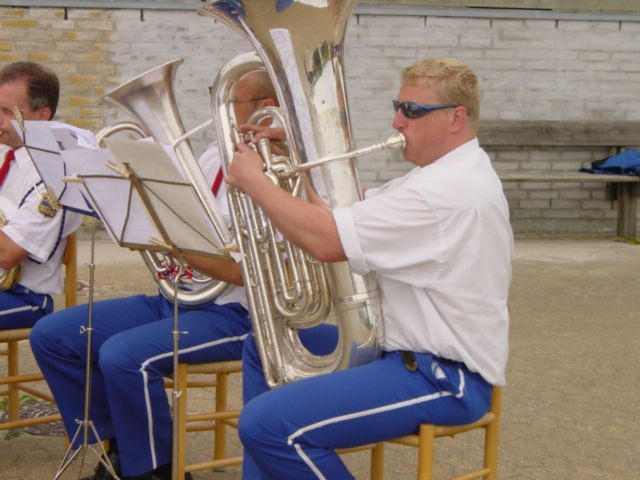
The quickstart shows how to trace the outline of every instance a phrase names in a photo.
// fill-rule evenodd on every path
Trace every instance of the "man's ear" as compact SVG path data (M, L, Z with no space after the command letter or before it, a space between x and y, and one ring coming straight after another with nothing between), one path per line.
M464 129L466 124L468 120L467 111L464 106L455 106L454 113L451 125L452 131L456 133Z
M51 116L51 109L49 107L45 107L40 109L35 112L36 114L37 120L43 120L47 121L50 120Z

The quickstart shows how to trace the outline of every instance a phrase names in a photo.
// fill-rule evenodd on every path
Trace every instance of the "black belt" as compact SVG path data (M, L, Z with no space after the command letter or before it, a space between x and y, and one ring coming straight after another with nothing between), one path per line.
M410 351L402 350L400 352L402 356L403 362L406 369L412 372L416 371L418 366L416 358L414 352Z

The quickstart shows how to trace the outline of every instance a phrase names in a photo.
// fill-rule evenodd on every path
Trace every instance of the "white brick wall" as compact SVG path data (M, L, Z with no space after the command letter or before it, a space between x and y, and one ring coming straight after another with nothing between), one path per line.
M401 68L428 56L454 56L471 65L480 75L482 93L482 119L528 120L640 120L640 22L429 17L363 15L350 19L346 37L346 72L349 104L356 147L362 147L377 142L391 133L391 100L397 93ZM33 32L32 41L42 37L52 39L57 53L68 51L70 44L59 37L58 28L69 28L69 21L75 22L80 41L93 42L92 31L113 27L104 49L111 67L99 71L103 87L110 87L176 57L184 57L184 63L177 73L177 98L185 125L188 130L211 116L207 89L219 68L232 57L251 48L247 42L228 27L192 11L132 10L112 10L109 21L93 19L82 10L67 9L68 19L50 18L50 29ZM612 231L615 211L604 197L603 186L595 184L584 189L579 186L556 193L543 189L543 183L530 186L537 194L523 195L529 187L506 186L517 231ZM606 151L592 150L570 152L501 152L494 155L496 169L503 170L533 167L575 169L605 155ZM408 167L398 153L376 153L358 162L364 185L376 185L405 171ZM199 151L212 137L212 132L208 130L193 141ZM125 117L109 108L103 116L107 125ZM50 10L33 8L31 15L46 16ZM73 56L65 58L69 68L73 68Z

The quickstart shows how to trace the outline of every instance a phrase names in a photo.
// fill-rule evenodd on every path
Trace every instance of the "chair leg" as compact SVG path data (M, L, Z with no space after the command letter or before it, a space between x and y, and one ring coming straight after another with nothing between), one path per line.
M435 440L435 425L431 424L421 424L419 431L418 460L418 465L417 480L431 480L432 478Z
M186 455L185 449L186 441L187 390L187 371L188 365L183 363L179 365L176 380L181 389L180 395L176 398L174 398L177 414L179 415L178 421L177 450L176 460L178 464L178 467L177 471L179 480L185 479Z
M216 393L215 398L216 412L226 412L228 408L228 373L221 372L216 374ZM226 419L215 419L214 444L214 459L221 459L226 457Z
M485 479L490 480L496 480L497 476L499 445L500 413L501 409L501 388L494 388L491 406L491 410L494 415L494 420L487 425L485 431L485 445L484 460L485 466L490 472Z
M67 243L64 254L63 261L65 268L65 308L77 305L77 254L78 245L77 247L77 235L74 233L67 238Z
M384 480L384 441L379 443L375 444L371 451L371 463L370 480Z
M237 419L238 410L228 411L228 381L230 374L240 372L240 360L231 362L211 362L212 365L202 364L190 365L185 363L179 365L177 379L181 385L181 395L176 405L179 405L178 434L176 441L180 443L176 449L177 476L182 480L185 473L209 469L222 470L228 466L241 464L241 456L227 457L226 429L234 423L232 419ZM214 441L211 460L187 464L186 453L187 432L198 431L213 431ZM187 413L188 407L187 390L196 387L215 387L215 411L209 411L202 413ZM193 374L199 374L216 375L212 379L201 381L188 377ZM166 388L172 388L171 380L167 379Z
M8 384L8 421L17 421L20 417L20 390L19 385L12 383ZM8 354L7 359L7 365L8 377L13 377L19 375L19 345L18 341L12 340L7 342L7 350Z

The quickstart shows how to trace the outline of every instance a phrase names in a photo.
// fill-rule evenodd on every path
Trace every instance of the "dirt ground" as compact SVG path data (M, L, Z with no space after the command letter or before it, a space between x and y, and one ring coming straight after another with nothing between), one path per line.
M516 239L510 307L512 316L508 384L504 391L501 433L499 478L503 480L624 480L640 478L640 329L639 309L640 246L617 242L609 238L536 238ZM0 480L38 480L55 477L65 452L63 437L23 433L7 440L0 431ZM154 289L154 285L138 254L121 249L108 240L98 240L94 252L94 301ZM435 478L443 478L461 465L479 458L480 437L473 433L458 438L442 440L437 444ZM386 479L401 480L415 478L415 451L406 447L387 446ZM211 437L206 433L188 434L187 453L190 461L203 461L213 447ZM88 241L81 241L79 253L80 301L87 301L90 250ZM344 456L345 460L359 480L368 478L368 453L362 452ZM224 472L204 471L193 474L196 480L239 480L240 467L228 467ZM81 465L81 454L59 478L77 479ZM213 401L207 392L191 394L194 409ZM91 472L96 458L92 450L85 450L84 472ZM232 378L231 401L235 406L239 403L239 378ZM229 454L239 454L240 448L232 430L229 436ZM27 348L23 349L26 365L31 361Z

